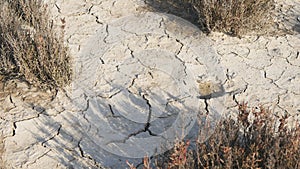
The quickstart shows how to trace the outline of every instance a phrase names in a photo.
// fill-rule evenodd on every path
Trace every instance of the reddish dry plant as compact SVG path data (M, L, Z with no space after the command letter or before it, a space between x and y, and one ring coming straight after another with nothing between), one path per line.
M215 132L207 142L198 145L197 156L198 165L190 168L270 168L300 168L300 163L299 159L300 157L300 129L299 124L296 124L292 130L288 129L286 124L289 117L287 115L276 119L276 116L269 110L260 105L254 108L249 108L247 104L244 102L238 105L238 117L237 121L229 118L224 120L216 129ZM279 122L279 126L277 127L277 122Z
M190 141L185 141L187 142L181 141L176 143L175 144L175 148L174 146L173 152L170 157L170 161L168 165L168 169L171 169L177 167L181 168L185 166L187 162L187 156L188 148L190 144Z
M238 105L238 112L239 110L238 120L243 123L241 124L244 126L248 126L250 125L248 119L249 114L250 114L248 110L246 109L248 108L247 104L248 104L247 102L243 102L243 103Z
M177 142L174 148L166 157L168 161L163 161L160 165L161 168L174 169L190 169L223 168L227 169L234 168L300 168L300 123L295 124L291 129L287 127L287 122L290 117L286 115L282 117L277 117L268 109L260 105L254 108L250 108L247 103L244 102L238 105L238 119L234 120L229 117L220 122L216 128L213 135L209 139L203 143L198 142L196 148L188 152L190 141L184 142ZM149 161L144 159L144 169L148 169Z

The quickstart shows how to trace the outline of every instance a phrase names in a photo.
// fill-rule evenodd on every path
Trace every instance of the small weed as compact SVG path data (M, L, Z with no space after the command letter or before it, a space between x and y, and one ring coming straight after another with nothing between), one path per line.
M180 169L185 167L187 162L188 150L189 144L190 146L190 141L182 142L184 141L180 141L176 143L175 144L175 145L172 151L174 151L173 152L170 157L169 156L170 161L168 165L168 168L171 169L176 168L180 168Z

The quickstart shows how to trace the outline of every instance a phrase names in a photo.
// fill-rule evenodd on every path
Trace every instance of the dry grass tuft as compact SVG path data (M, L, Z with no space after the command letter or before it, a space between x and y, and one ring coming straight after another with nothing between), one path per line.
M0 2L1 15L0 20L0 83L5 83L10 80L15 79L20 79L29 83L29 84L42 89L51 89L64 86L64 85L69 83L71 79L71 68L70 57L67 49L63 44L63 38L54 33L55 32L48 17L46 8L41 0L21 0L17 1L11 0L5 0Z
M274 0L146 0L150 7L150 10L155 10L157 11L170 13L179 16L188 20L199 27L203 31L207 33L212 31L223 32L230 35L235 36L240 36L251 33L260 34L273 34L274 32L273 28L276 27L274 21L276 17L275 10L275 4Z
M273 11L275 7L275 3L274 0L182 0L188 2L192 4L197 11L199 16L199 23L203 29L209 32L212 31L218 31L226 33L231 35L238 36L254 31L258 32L261 31L272 24L273 20L272 15L274 15Z

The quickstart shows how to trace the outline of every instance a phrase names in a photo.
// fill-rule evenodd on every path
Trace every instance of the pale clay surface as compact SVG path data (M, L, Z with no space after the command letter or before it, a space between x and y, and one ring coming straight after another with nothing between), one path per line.
M218 121L221 115L236 115L236 102L247 101L254 106L261 103L272 108L277 115L282 116L284 112L292 115L291 124L300 118L300 37L299 33L277 37L259 36L250 36L240 39L216 33L206 37L199 32L197 28L183 20L170 15L147 12L143 1L135 0L114 1L110 0L97 1L81 0L76 1L56 0L46 0L58 31L62 31L62 18L66 21L64 26L65 42L69 47L73 58L75 75L73 84L58 92L56 98L51 98L33 88L28 88L25 82L11 83L10 88L18 92L12 94L0 92L0 122L1 126L0 149L0 167L11 168L126 168L126 159L136 164L142 163L141 159L134 159L129 157L139 157L146 153L153 153L163 151L152 145L167 141L174 141L174 130L190 130L197 114L210 114L210 118ZM284 6L281 27L288 29L297 29L297 17L300 13L300 6L290 1L277 1ZM205 100L201 96L212 98Z

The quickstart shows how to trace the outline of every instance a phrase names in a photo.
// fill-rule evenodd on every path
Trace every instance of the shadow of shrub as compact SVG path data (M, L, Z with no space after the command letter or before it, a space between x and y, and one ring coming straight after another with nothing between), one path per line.
M192 5L184 0L146 0L146 3L152 12L153 11L159 12L172 14L180 17L187 20L197 26L200 27L198 20L199 20L197 12Z

